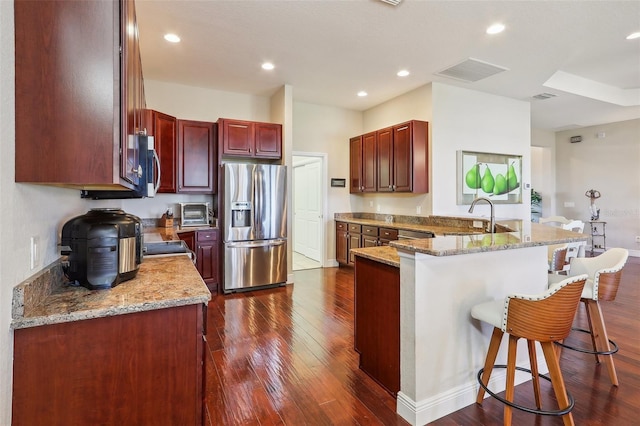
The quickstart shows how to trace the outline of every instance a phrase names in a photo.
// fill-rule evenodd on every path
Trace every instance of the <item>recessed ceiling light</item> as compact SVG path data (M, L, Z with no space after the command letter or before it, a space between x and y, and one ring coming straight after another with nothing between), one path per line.
M401 70L397 72L397 76L401 77L405 77L409 75L411 73L407 70Z
M170 34L165 34L164 39L169 42L173 43L177 43L181 41L180 37L175 34L174 34L168 33Z
M275 68L274 64L269 62L264 62L261 67L265 70L273 70Z
M497 34L502 32L505 28L504 24L498 23L496 23L487 28L486 33L489 34Z
M640 38L640 32L634 32L626 37L627 40L630 40Z
M361 97L365 97L369 94L365 91L359 91L357 94L357 96Z

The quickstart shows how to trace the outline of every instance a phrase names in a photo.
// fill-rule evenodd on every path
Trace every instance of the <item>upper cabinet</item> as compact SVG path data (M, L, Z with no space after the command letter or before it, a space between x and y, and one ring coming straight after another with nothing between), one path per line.
M178 174L178 193L211 194L215 193L217 167L215 167L215 124L210 122L204 122L184 120L177 120L178 128L178 160L177 164Z
M14 4L15 18L15 42L16 162L15 181L46 184L87 189L133 188L139 181L139 161L136 135L141 131L142 111L145 105L134 1L89 1L81 2L16 0Z
M149 110L144 110L144 121L148 136L154 136L154 141L155 149L159 159L161 172L160 177L159 193L175 193L177 190L177 155L178 151L177 142L177 118L157 111ZM157 169L153 176L158 176Z
M222 156L237 157L265 158L270 159L280 159L282 155L282 128L281 124L246 121L227 119L218 119L219 137L219 145L222 150Z
M382 129L360 136L351 139L351 192L402 192L427 193L429 189L428 170L428 122L414 120ZM355 179L357 172L356 167L360 167L360 190L356 190ZM353 148L359 138L362 142L360 152ZM364 143L367 139L371 140L369 147ZM366 151L373 148L375 154Z
M377 160L376 156L377 146L377 136L375 131L364 135L355 137L350 139L350 193L371 192L376 192L377 168Z

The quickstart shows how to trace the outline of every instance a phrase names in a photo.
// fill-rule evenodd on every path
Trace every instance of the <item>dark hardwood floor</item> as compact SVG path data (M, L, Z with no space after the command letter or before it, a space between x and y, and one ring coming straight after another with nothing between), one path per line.
M294 272L295 284L280 288L215 297L209 304L206 379L207 416L210 425L407 425L395 412L395 400L358 368L358 357L353 348L353 270L348 268L328 268ZM616 301L601 303L609 335L621 348L614 358L620 384L618 388L611 386L605 365L596 365L593 356L568 350L562 352L561 366L567 387L576 400L573 416L577 425L640 425L640 258L630 258L624 272ZM482 407L473 404L434 422L435 425L502 425L503 405L492 399L485 399ZM561 419L532 415L514 410L513 425L561 425ZM516 402L533 405L532 385L528 382L516 387ZM543 407L555 407L550 386L543 380ZM582 305L576 318L577 326L587 322ZM584 337L571 335L566 343L582 341Z

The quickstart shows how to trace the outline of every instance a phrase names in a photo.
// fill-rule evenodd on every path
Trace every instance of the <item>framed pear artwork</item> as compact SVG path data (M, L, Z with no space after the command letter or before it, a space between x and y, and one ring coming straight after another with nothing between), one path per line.
M476 197L485 197L498 204L515 204L522 203L522 156L492 153L486 153L466 151L458 151L457 166L457 205L470 205Z

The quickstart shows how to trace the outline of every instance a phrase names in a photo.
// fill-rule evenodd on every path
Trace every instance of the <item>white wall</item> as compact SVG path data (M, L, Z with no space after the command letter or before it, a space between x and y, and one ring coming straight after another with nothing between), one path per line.
M181 119L216 122L219 118L229 118L254 121L270 122L271 118L270 103L270 98L202 88L146 79L144 85L147 108L157 110Z
M634 255L640 256L640 244L635 243L635 237L640 235L640 172L638 168L640 161L640 119L564 131L556 133L556 154L557 214L587 222L590 218L589 208L590 200L584 193L591 189L598 190L601 194L595 205L600 208L600 220L606 221L607 247L620 247L632 250ZM580 134L584 139L579 143L569 143L569 137ZM597 138L596 134L601 132L605 133L605 138ZM574 203L575 207L564 207L566 203ZM589 232L588 223L584 232Z
M432 214L437 215L470 216L467 212L469 205L456 205L456 171L457 151L463 150L518 155L522 155L522 183L531 183L530 166L530 103L438 83L432 83L433 121L431 128L432 142L431 166L432 170ZM495 213L497 218L512 218L530 220L530 191L523 189L523 204L496 204ZM483 212L479 207L472 216L488 216L488 208Z
M349 181L349 145L348 141L350 137L363 133L361 112L300 102L293 102L293 149L298 155L306 152L327 154L327 163L328 178L343 178ZM350 204L349 188L335 188L329 187L327 193L327 214L324 219L325 247L325 257L331 261L335 261L335 227L333 218L335 212L344 212L359 211Z
M556 187L555 160L556 156L555 151L555 133L550 131L539 129L532 129L531 134L532 155L531 168L531 178L532 188L542 194L542 216L545 217L555 215L556 209Z

